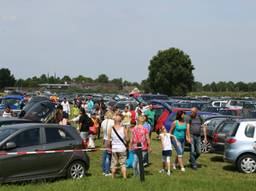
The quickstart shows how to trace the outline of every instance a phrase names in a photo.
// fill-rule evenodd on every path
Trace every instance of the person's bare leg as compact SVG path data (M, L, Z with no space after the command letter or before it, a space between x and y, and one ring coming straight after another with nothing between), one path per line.
M124 166L123 165L121 169L124 180L125 179L127 179L126 167Z
M169 160L167 163L167 169L169 172L171 168L171 164Z
M115 178L116 170L116 168L113 168L112 171L112 178Z
M182 157L178 157L178 162L181 168L184 168L183 162L183 158Z

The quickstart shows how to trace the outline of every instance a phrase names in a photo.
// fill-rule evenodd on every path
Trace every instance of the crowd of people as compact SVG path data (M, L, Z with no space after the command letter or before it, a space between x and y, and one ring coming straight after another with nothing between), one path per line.
M138 176L140 174L139 167L138 150L142 149L142 156L143 166L146 167L150 164L149 159L151 148L151 134L154 129L155 123L156 122L155 113L151 104L146 106L141 102L136 109L129 105L125 106L124 112L113 107L106 108L103 102L94 103L89 96L86 100L75 99L75 105L80 111L79 117L70 120L73 122L77 122L79 127L79 131L82 138L88 142L88 148L95 148L94 139L99 138L102 131L103 146L104 150L102 160L102 172L104 176L109 176L116 177L117 169L120 167L123 178L127 178L126 167L132 167L134 176ZM196 113L198 112L197 108L192 108L190 116L185 117L185 112L181 111L177 112L176 120L172 123L171 128L162 127L158 133L162 149L162 167L159 173L166 173L168 176L171 175L171 165L174 170L179 168L182 172L186 172L183 159L185 142L187 142L190 146L190 155L189 162L192 169L196 170L198 167L196 162L200 155L201 133L202 131L204 134L204 141L207 143L206 126L203 126L203 119ZM173 147L175 150L176 156L172 165L171 163L172 149ZM170 132L166 130L170 128Z
M135 108L127 104L123 112L114 107L106 107L103 101L94 102L90 96L86 98L77 96L74 101L74 107L71 108L66 98L61 102L58 105L52 122L64 125L71 123L76 123L81 137L87 145L88 148L95 148L95 139L100 139L102 134L103 143L102 147L104 148L102 160L102 172L104 176L110 176L115 177L118 169L120 166L123 179L127 178L126 167L132 167L134 176L140 175L139 164L139 151L142 150L142 161L144 168L150 164L149 159L151 148L151 134L154 129L156 121L155 112L152 104L145 106L142 102ZM179 168L182 172L186 172L183 159L185 142L190 145L190 155L189 162L192 169L196 170L198 167L196 162L200 155L201 133L204 132L204 141L207 142L206 128L203 124L203 119L197 113L197 108L192 108L190 116L185 117L185 113L182 111L177 112L176 119L172 124L171 128L163 126L161 128L158 137L161 143L162 157L162 167L159 173L166 173L169 177L171 174L171 166L175 170ZM171 164L172 148L175 149L176 156L172 165ZM7 118L11 113L10 108L6 108L3 115ZM73 112L77 116L72 119L70 115L73 108L78 112Z

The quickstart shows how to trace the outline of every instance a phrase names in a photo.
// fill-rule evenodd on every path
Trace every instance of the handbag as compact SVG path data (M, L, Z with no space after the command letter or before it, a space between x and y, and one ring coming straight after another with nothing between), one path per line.
M119 139L124 145L126 147L127 159L129 156L129 152L128 145L126 143L120 136L117 132L115 128L113 126L112 128Z

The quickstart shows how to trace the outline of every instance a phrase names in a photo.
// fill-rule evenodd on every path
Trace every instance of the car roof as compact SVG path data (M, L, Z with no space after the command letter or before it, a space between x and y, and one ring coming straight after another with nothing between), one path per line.
M236 121L241 122L248 122L253 121L251 122L256 122L256 119L239 119Z
M0 117L0 121L29 121L31 120L19 118L13 117Z
M52 124L36 123L25 123L23 124L19 124L7 125L3 127L5 128L20 129L28 129L32 127L43 127L41 126L48 127L72 127L67 125L65 126L66 125Z

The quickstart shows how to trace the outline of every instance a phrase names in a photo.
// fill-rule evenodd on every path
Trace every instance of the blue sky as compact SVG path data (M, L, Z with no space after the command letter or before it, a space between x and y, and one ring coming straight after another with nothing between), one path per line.
M204 83L215 81L255 81L256 61L256 1L252 0L118 0L0 0L0 68L5 67L10 68L17 78L25 78L44 73L55 74L61 76L65 75L76 76L80 74L94 78L103 72L111 78L121 78L133 81L140 81L147 78L150 59L159 51L172 47L180 48L189 55L196 69L194 73L195 79Z

